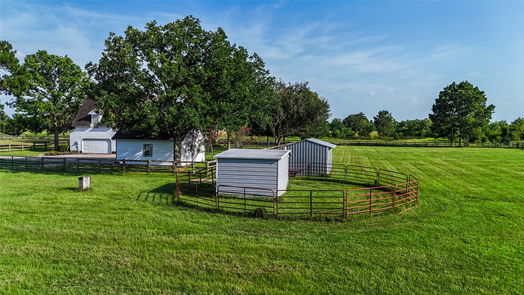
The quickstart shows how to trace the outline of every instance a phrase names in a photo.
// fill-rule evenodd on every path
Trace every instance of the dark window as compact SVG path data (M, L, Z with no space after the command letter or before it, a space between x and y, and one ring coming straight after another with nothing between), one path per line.
M153 144L144 144L143 147L143 156L146 157L152 157L153 155Z

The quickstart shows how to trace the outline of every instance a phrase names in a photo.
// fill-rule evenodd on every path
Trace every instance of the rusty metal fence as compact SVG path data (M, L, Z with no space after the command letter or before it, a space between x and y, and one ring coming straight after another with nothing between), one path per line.
M196 178L180 183L180 190L176 192L176 201L208 209L253 216L286 217L304 219L311 219L327 217L339 217L344 218L354 215L371 215L386 211L395 212L403 208L415 205L418 201L419 195L419 184L417 179L411 175L389 170L363 166L336 164L329 165L330 174L323 174L299 175L296 170L325 171L324 167L313 167L320 165L328 165L311 163L301 165L296 163L290 166L289 175L298 179L320 181L310 184L316 188L306 189L287 189L283 195L279 196L283 191L251 187L223 185L215 185L214 178L210 181ZM342 187L342 189L322 189L323 184L328 186L330 182ZM362 185L368 187L351 188L350 185Z

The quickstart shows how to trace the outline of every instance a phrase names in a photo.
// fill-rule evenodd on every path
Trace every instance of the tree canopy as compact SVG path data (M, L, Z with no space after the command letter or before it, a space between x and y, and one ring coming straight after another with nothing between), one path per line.
M179 140L192 130L197 129L204 131L224 130L235 131L242 126L248 125L253 111L256 99L267 92L269 78L263 62L256 54L250 56L246 49L231 44L223 30L207 31L202 28L198 19L190 16L165 25L159 25L155 22L148 23L143 31L129 26L122 37L112 33L106 41L103 55L98 64L88 64L87 69L97 83L96 92L106 121L123 131L136 131L146 133L151 136L163 135Z
M78 110L81 103L86 97L86 88L89 82L85 74L80 67L73 62L69 57L50 54L45 51L41 50L26 56L19 72L24 77L18 76L17 81L25 81L22 83L10 83L7 90L16 97L11 103L17 111L23 113L25 118L39 117L47 127L47 130L54 134L55 142L55 149L58 149L58 134L67 131L71 130L71 123Z
M492 105L487 105L487 98L484 92L467 81L463 81L458 84L454 82L446 87L440 92L438 97L432 107L432 112L429 117L433 123L432 130L437 136L448 138L452 142L458 137L460 144L465 140L469 140L479 136L483 129L489 122L495 107Z
M374 118L374 124L379 136L388 137L392 136L395 134L396 122L392 115L389 111L385 110L382 110L378 112L378 113Z
M364 113L360 112L361 113L347 115L347 117L343 119L343 123L355 133L356 133L360 136L369 136L370 132L372 132L374 127L372 122L368 119Z
M267 104L268 108L267 113L269 117L268 126L276 140L277 145L281 144L283 138L290 135L308 136L318 127L323 128L329 116L329 105L325 99L320 97L316 92L310 90L307 83L301 83L287 84L279 82L276 87L272 100Z

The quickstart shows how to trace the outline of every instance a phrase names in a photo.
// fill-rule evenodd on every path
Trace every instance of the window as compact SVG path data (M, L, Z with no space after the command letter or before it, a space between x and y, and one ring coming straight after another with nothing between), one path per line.
M143 147L143 156L146 157L152 157L153 155L153 144L144 144Z
M99 123L99 115L97 114L92 114L91 117L91 123L92 127L96 127Z

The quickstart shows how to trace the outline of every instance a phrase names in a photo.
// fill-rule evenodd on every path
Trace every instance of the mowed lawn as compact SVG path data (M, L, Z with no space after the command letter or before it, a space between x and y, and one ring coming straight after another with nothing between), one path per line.
M119 174L110 175L92 174L92 191L76 192L76 174L0 171L0 294L290 294L349 294L353 293L442 294L516 294L524 292L524 150L456 148L338 147L334 153L334 162L366 165L412 173L420 179L421 197L420 206L401 213L355 219L345 223L335 222L266 220L206 212L191 208L169 205L169 194L160 195L172 186L173 177L169 175ZM145 191L161 192L154 198L144 199Z

